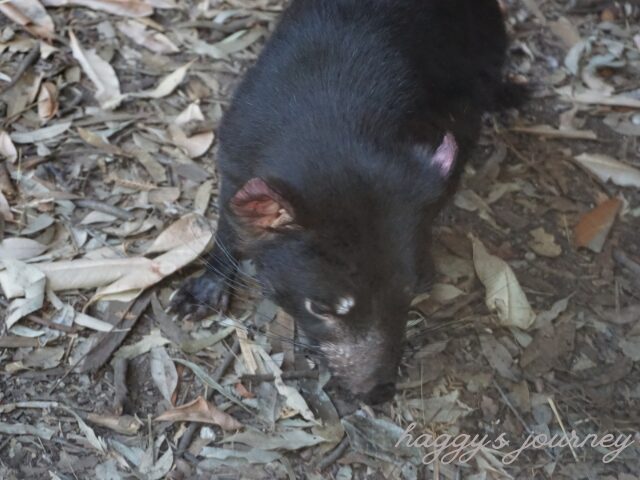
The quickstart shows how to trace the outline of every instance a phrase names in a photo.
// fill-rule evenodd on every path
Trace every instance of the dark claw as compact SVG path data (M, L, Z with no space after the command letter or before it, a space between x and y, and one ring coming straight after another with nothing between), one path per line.
M217 313L224 313L227 309L229 305L230 295L230 291L228 283L225 279L219 276L210 274L205 274L199 277L193 278L186 281L174 295L171 300L169 310L178 314L183 317L189 316L191 319L198 320Z

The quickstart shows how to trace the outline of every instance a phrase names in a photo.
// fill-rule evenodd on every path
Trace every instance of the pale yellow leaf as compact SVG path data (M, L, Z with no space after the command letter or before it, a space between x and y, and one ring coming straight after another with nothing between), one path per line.
M473 246L474 265L478 276L486 290L485 302L489 309L496 312L502 325L518 327L527 330L535 320L535 315L512 269L504 260L489 254L481 241L473 236L470 236Z

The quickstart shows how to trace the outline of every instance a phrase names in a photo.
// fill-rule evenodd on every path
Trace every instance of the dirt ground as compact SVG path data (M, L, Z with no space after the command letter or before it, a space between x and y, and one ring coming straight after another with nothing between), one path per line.
M382 407L346 406L323 391L328 375L295 347L293 321L261 297L248 276L238 277L232 311L197 323L166 314L168 299L186 277L199 271L198 259L209 242L217 219L215 159L216 128L239 78L256 57L284 6L277 0L70 0L21 0L0 3L0 323L0 479L273 479L511 479L640 480L640 51L640 6L638 2L521 0L504 1L511 38L511 75L533 87L532 100L521 110L487 118L482 140L459 192L440 218L434 247L439 277L433 292L414 301L398 395Z

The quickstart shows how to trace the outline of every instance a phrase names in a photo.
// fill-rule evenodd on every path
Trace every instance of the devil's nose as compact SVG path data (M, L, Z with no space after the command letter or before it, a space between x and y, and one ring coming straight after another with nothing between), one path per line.
M394 383L386 383L377 385L367 393L363 395L359 395L359 398L365 402L371 405L375 405L383 403L391 400L394 396L396 391L396 387Z

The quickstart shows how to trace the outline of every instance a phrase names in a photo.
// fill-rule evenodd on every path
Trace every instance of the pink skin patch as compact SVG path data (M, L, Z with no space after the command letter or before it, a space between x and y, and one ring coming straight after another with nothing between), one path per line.
M438 148L432 158L432 164L438 167L442 175L446 177L451 174L454 166L458 150L458 146L452 133L447 133L444 138L443 143Z

